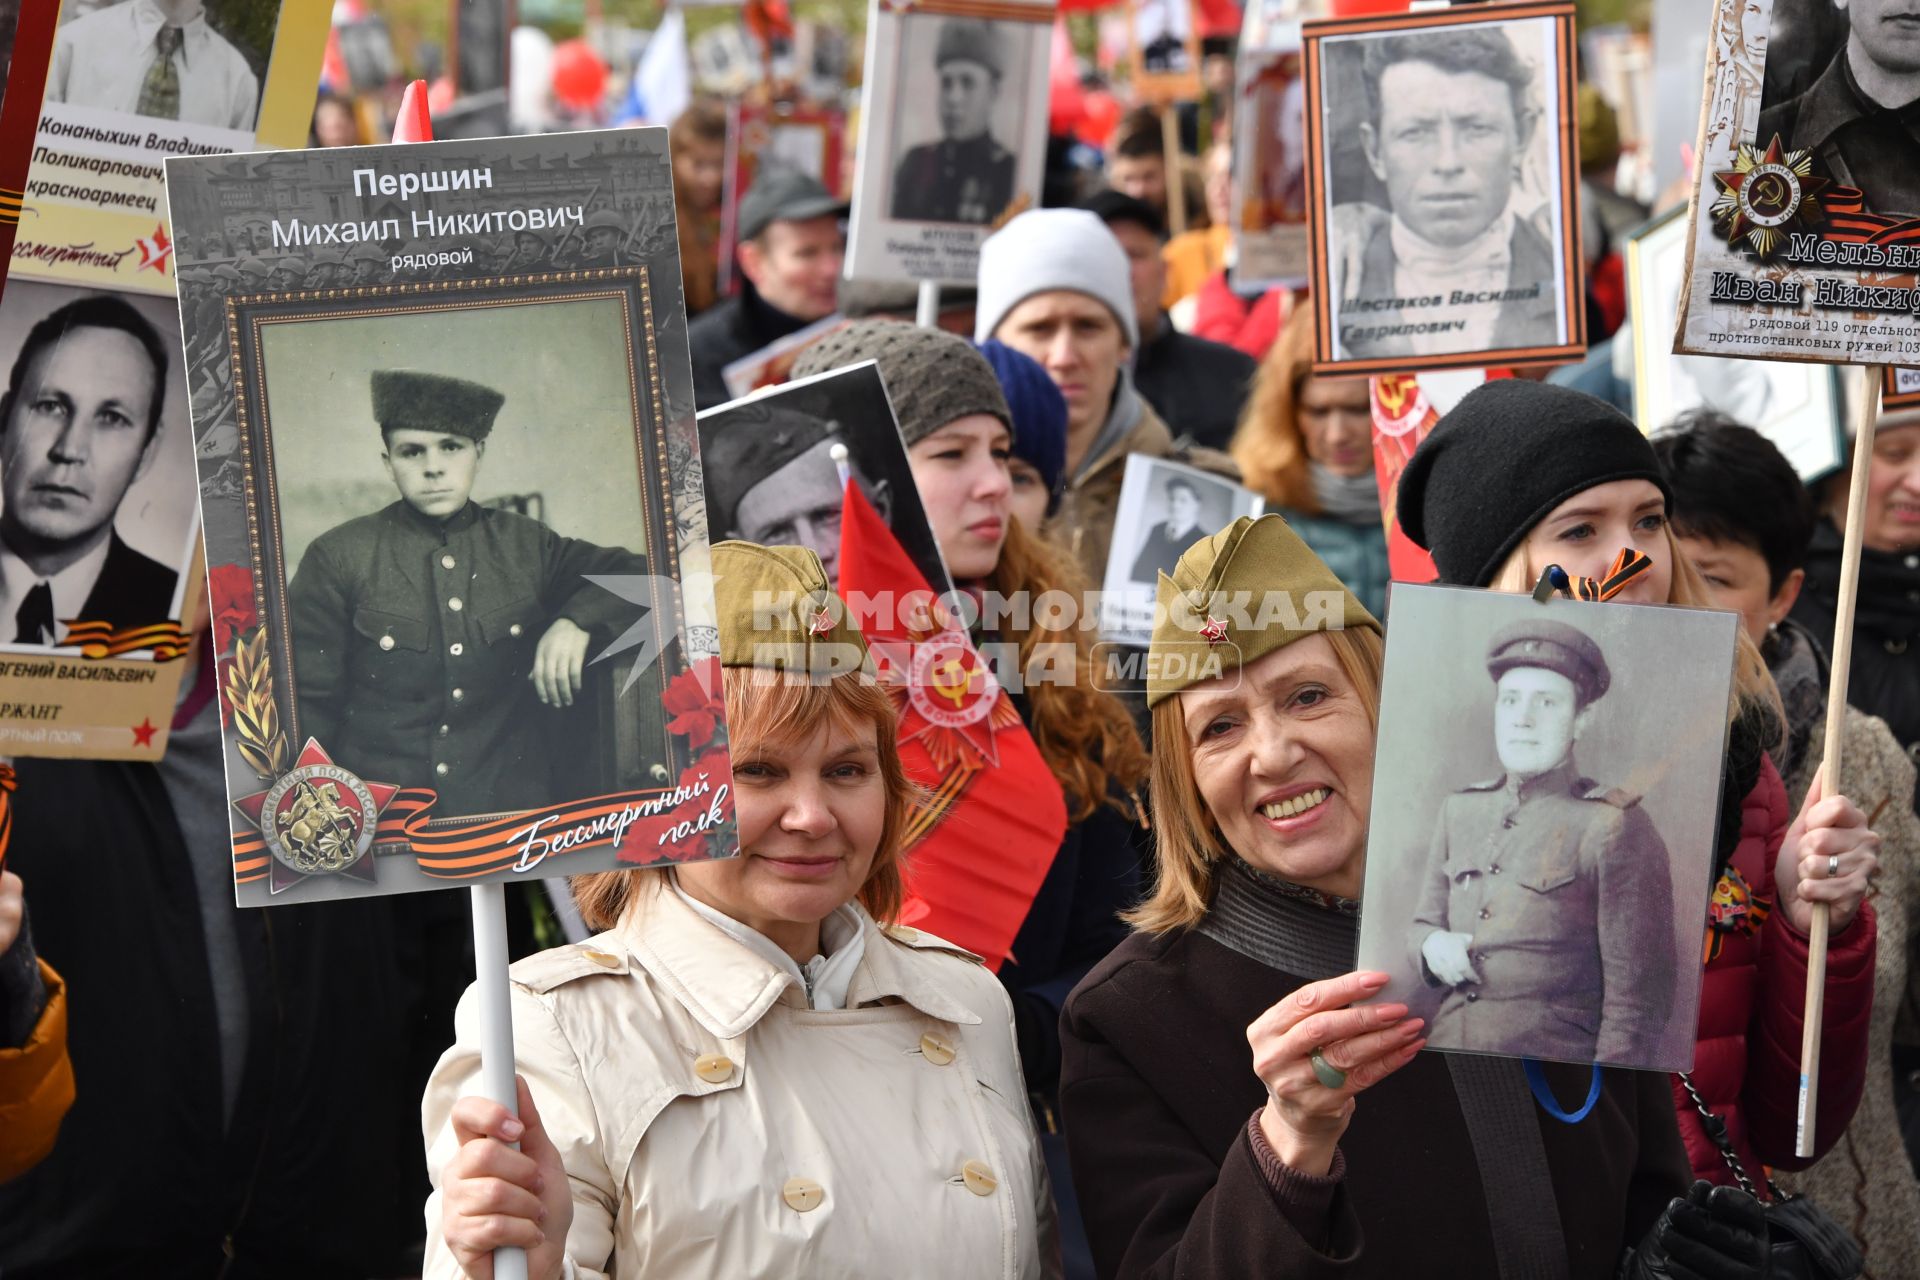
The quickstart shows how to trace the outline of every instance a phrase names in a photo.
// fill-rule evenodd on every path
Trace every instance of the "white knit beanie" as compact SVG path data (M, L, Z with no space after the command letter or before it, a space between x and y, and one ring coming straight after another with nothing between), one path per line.
M1083 293L1105 304L1119 321L1129 346L1137 349L1139 341L1128 259L1116 237L1098 215L1082 209L1054 208L1022 212L984 242L979 257L975 341L987 341L1012 309L1036 294L1062 290Z

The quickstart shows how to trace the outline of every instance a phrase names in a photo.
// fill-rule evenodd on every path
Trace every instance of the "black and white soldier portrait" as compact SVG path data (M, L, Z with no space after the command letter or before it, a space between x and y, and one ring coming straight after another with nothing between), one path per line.
M1400 644L1390 639L1382 706L1379 778L1399 780L1375 790L1359 965L1395 975L1385 999L1404 1000L1429 1020L1428 1044L1435 1049L1667 1070L1687 1068L1699 991L1699 921L1705 918L1734 638L1724 618L1681 619L1680 629L1702 646L1684 649L1665 609L1617 604L1588 605L1442 588L1402 588L1393 599ZM1675 664L1673 653L1718 655Z
M1914 114L1920 107L1920 11L1911 0L1773 0L1770 23L1763 49L1765 67L1755 148L1763 151L1777 134L1787 151L1811 150L1820 174L1837 183L1863 190L1868 210L1885 216L1920 216L1920 128Z
M68 0L56 38L45 91L45 101L142 117L252 133L259 112L261 83L270 48L252 48L245 31L265 30L270 45L280 5L278 0L221 5L215 13L201 0ZM263 21L233 22L242 15Z
M1261 496L1218 475L1178 463L1137 454L1127 458L1115 516L1115 534L1102 580L1101 631L1110 642L1144 647L1150 641L1154 603L1161 573L1171 574L1181 555L1197 542L1245 515L1258 515L1264 507Z
M800 380L699 414L698 425L705 479L708 523L714 539L736 538L768 545L804 545L819 554L830 581L837 582L845 494L833 450L844 445L849 477L889 527L934 591L946 590L947 572L914 484L906 450L875 365L866 364Z
M1016 155L993 131L997 109L1004 99L1003 85L1011 69L1016 78L1025 62L1023 42L1031 36L1031 24L1002 24L970 17L928 16L909 18L903 40L913 85L929 86L902 99L902 124L896 136L905 151L894 168L890 217L905 220L986 224L995 221L1014 201L1016 183ZM927 32L933 32L931 58L923 65ZM936 134L926 141L929 110Z
M0 319L0 349L11 354L0 413L0 646L60 647L74 622L104 623L112 633L127 632L180 618L183 574L197 523L192 496L192 454L179 369L178 321L166 299L95 293L14 280Z
M1552 348L1568 343L1572 327L1565 266L1575 210L1566 207L1560 93L1554 18L1532 18L1325 37L1321 44L1318 114L1329 279L1328 304L1335 360L1438 357L1470 352Z

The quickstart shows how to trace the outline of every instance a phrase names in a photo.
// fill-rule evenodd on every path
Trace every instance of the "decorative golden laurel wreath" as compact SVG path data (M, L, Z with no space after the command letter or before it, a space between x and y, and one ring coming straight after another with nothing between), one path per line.
M237 642L233 662L227 673L225 693L232 710L238 748L244 760L263 780L274 781L287 772L291 764L291 751L285 732L278 723L271 671L267 656L265 626Z

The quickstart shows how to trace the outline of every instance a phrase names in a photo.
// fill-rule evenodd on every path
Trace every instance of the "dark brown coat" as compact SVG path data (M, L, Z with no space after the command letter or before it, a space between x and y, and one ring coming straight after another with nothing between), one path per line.
M1480 1176L1445 1058L1428 1052L1362 1096L1342 1144L1347 1174L1335 1194L1324 1252L1308 1242L1290 1223L1258 1168L1246 1135L1248 1121L1267 1096L1253 1072L1245 1028L1264 1010L1303 983L1196 933L1133 936L1097 967L1070 997L1063 1017L1062 1109L1075 1183L1098 1271L1105 1277L1321 1277L1496 1276L1498 1271ZM1670 1198L1685 1191L1689 1175L1665 1075L1608 1070L1601 1098L1585 1121L1569 1127L1536 1110L1575 1280L1610 1279L1624 1248L1641 1240ZM1565 1106L1584 1098L1587 1069L1549 1065L1546 1075Z

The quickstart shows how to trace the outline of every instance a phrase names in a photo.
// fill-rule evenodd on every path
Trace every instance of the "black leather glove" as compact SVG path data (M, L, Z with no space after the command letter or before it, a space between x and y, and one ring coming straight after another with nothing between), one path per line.
M1703 1180L1694 1182L1687 1196L1673 1199L1642 1243L1622 1261L1618 1280L1764 1280L1771 1275L1771 1257L1766 1219L1762 1206L1753 1196L1733 1186L1713 1186Z

